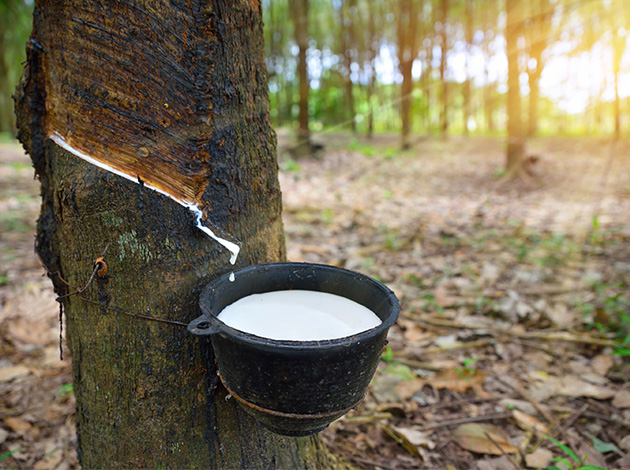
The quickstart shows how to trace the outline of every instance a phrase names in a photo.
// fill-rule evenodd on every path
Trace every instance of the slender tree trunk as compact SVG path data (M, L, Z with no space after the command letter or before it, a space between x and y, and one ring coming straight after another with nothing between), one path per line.
M273 64L273 75L277 86L275 94L276 113L275 120L277 127L281 127L283 122L282 113L282 98L281 100L282 91L280 85L280 76L283 75L278 73L279 67L278 65L281 53L277 46L276 35L279 31L279 21L276 14L273 2L270 2L268 7L270 22L269 29L269 41L270 57Z
M9 131L11 127L10 123L11 109L10 103L6 102L9 86L8 68L6 62L5 37L6 26L4 23L5 18L0 18L0 132L5 132Z
M200 314L197 304L200 288L209 280L231 269L226 251L196 228L192 213L169 198L78 158L77 146L96 159L119 158L130 150L145 160L163 148L176 148L178 154L166 154L162 167L178 161L178 171L185 174L201 160L202 173L189 175L203 183L199 201L211 201L204 215L242 244L237 266L283 259L284 251L274 134L270 126L260 4L215 1L187 4L82 2L44 0L37 2L26 67L15 97L20 139L30 155L41 182L42 207L35 246L49 272L58 295L71 291L62 278L74 286L84 285L92 272L94 260L104 252L109 271L80 295L64 298L68 341L72 356L77 411L78 451L83 468L325 469L333 466L317 437L299 439L280 437L265 430L238 407L218 381L209 343L192 337L180 324L159 323L122 314L126 311L185 324ZM61 148L48 138L61 133L74 145ZM181 174L165 172L161 176L178 178Z
M519 79L519 66L518 61L519 57L518 44L519 25L521 18L519 0L506 0L507 19L506 38L508 64L507 121L508 137L506 159L506 177L519 176L524 169L524 144L521 115L521 101Z
M538 106L540 95L540 89L539 85L540 73L537 71L528 74L530 92L529 99L529 116L528 136L532 137L536 135L538 128Z
M413 87L412 67L418 51L417 25L418 21L418 3L412 0L400 0L399 9L398 40L398 52L399 70L403 78L401 89L401 118L402 124L401 147L406 150L410 145L409 139L411 130L411 110Z
M496 86L491 82L490 77L489 65L492 51L491 44L494 37L493 33L496 27L496 16L493 15L494 8L497 6L494 0L488 8L483 8L478 11L481 18L483 27L485 31L482 46L484 54L484 77L483 100L485 128L489 132L494 132L495 128L494 118L496 90Z
M300 154L311 154L310 143L309 114L308 107L310 85L309 81L307 59L306 55L308 47L308 15L309 5L308 0L290 0L290 6L292 10L295 33L295 39L299 49L298 58L299 101L298 130L298 146Z
M368 0L368 27L369 41L368 48L370 68L370 77L367 89L368 109L368 124L367 135L370 140L373 136L374 128L374 102L376 79L376 59L378 55L378 45L376 33L376 28L374 14L374 7L372 2Z
M448 0L441 0L441 22L442 26L440 34L441 41L440 77L442 85L442 108L441 131L442 136L445 137L448 130L448 86L446 77L447 61L447 36L446 25L448 13Z
M293 82L286 79L286 75L283 73L283 85L285 93L285 100L286 102L284 111L285 113L285 118L289 123L293 123L295 119L293 110L294 104L294 93ZM288 60L284 59L283 58L285 70L287 69L288 65Z
M426 118L427 130L430 134L433 130L433 120L432 116L433 102L433 97L434 95L432 91L433 81L432 82L433 74L433 43L431 43L427 49L427 66L426 70L423 74L425 82L425 86L424 86L426 97Z
M528 81L530 90L529 101L529 118L527 135L530 137L535 135L538 129L538 109L540 93L540 79L544 67L543 60L543 53L547 47L551 21L554 14L555 7L547 0L539 0L530 4L532 25L527 29L528 43L528 52L529 58L534 60L536 66L532 67L528 64Z
M494 132L495 128L494 119L494 89L493 85L490 81L489 76L489 72L487 62L484 68L484 110L485 118L486 130L490 132Z
M340 46L343 58L344 72L343 76L346 95L346 101L350 117L350 121L352 132L356 134L356 116L354 96L354 89L353 82L351 78L351 74L352 58L350 49L354 43L353 24L353 19L350 17L348 22L345 11L345 1L342 1L338 10L340 23ZM346 23L350 23L348 27Z
M621 134L621 123L620 119L621 115L621 108L619 92L619 77L624 49L625 37L621 38L615 30L613 30L613 53L614 89L615 96L614 103L614 141L619 141Z
M407 149L411 146L409 141L411 130L411 109L413 88L412 77L412 72L413 60L403 61L400 67L403 78L401 89L401 109L402 131L402 148Z
M463 96L464 100L463 127L465 136L469 134L469 122L471 115L471 109L472 79L470 67L470 63L472 54L473 38L473 0L466 0L465 4L466 38L466 80L464 84Z

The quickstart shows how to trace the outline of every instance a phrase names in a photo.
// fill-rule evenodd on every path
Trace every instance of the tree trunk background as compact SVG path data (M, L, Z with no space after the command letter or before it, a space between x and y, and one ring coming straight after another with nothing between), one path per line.
M441 29L440 33L441 41L440 77L442 85L442 98L441 131L442 137L445 137L447 133L449 124L448 119L448 85L446 75L448 46L447 41L448 40L446 22L447 22L449 5L448 0L441 0L441 17L440 15Z
M354 20L350 12L352 7L356 6L352 1L348 2L348 16L346 16L346 2L342 1L338 9L340 24L340 46L343 57L343 65L344 71L343 76L346 94L346 103L348 107L350 124L353 133L357 133L356 120L356 115L354 95L354 85L351 76L351 70L353 61L351 49L356 47L356 40L354 32ZM346 19L349 19L349 25L346 24Z
M465 0L465 9L466 25L465 29L466 39L466 62L465 66L466 72L466 80L464 84L463 95L464 100L463 113L463 126L464 134L468 135L470 131L469 126L469 122L472 111L471 107L472 89L472 77L470 63L472 54L474 37L473 6L472 0Z
M401 0L399 6L399 20L400 22L398 30L398 52L399 70L403 78L401 89L401 147L407 150L410 146L409 138L412 126L412 120L411 111L413 99L413 86L412 71L413 63L418 54L418 39L417 35L418 17L418 5L416 5L410 0Z
M209 153L209 182L202 197L210 203L209 219L221 221L232 236L241 241L242 250L236 267L279 260L285 257L274 133L270 127L260 2L203 2L90 2L45 0L36 3L33 31L23 78L15 94L20 139L31 157L41 184L42 206L36 242L37 251L50 273L56 292L61 295L73 290L62 282L60 276L74 286L83 286L91 275L95 259L106 249L107 277L96 281L82 294L64 299L68 343L72 356L77 409L78 451L83 468L311 469L335 467L317 437L295 439L278 436L265 430L229 399L217 379L210 342L192 337L184 326L144 320L122 314L119 309L185 324L201 314L197 304L200 288L211 279L232 269L227 251L196 228L192 213L167 197L83 161L50 141L50 107L63 105L69 128L57 130L71 134L79 105L120 111L121 100L132 100L147 86L166 102L175 94L191 90L185 113L175 114L170 125L129 106L123 116L138 124L123 136L132 147L138 134L151 134L159 146L168 137L192 142L182 160L190 162L204 152ZM114 126L104 114L94 116L94 134L102 126ZM72 136L76 141L100 139L85 128ZM138 57L131 68L120 59L129 49ZM147 43L142 38L155 36L156 24L166 33ZM110 55L99 54L107 45ZM103 136L99 143L108 148Z
M310 145L309 112L308 107L310 86L308 74L307 54L308 44L308 18L309 4L308 0L296 0L290 2L289 5L292 9L293 21L295 29L295 39L299 49L297 67L299 84L298 145L303 147L302 152L310 153Z
M520 24L523 17L520 10L522 6L518 0L506 0L507 21L506 30L506 42L508 65L507 119L508 141L506 155L506 177L519 176L524 170L524 144L521 111L522 113L519 77L519 58L518 39Z

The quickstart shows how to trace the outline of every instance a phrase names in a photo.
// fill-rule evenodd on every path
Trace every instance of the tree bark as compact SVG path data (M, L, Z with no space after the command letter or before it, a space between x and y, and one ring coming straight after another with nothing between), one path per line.
M227 251L196 228L192 213L165 196L84 161L49 140L52 132L63 132L78 145L93 142L94 153L105 147L116 159L152 139L156 149L179 141L182 154L172 158L184 167L202 158L207 166L204 191L198 198L209 201L204 215L242 243L237 266L281 260L285 257L274 135L270 125L260 3L256 2L93 2L38 0L24 74L15 95L20 138L32 160L41 184L42 205L35 246L60 296L74 291L62 279L75 286L84 286L93 270L94 260L106 250L107 273L81 294L64 298L68 340L73 362L73 380L77 406L78 452L83 468L311 469L335 467L318 438L287 438L270 433L242 411L219 383L209 342L193 338L181 324L162 323L125 315L123 311L185 324L200 314L197 302L202 285L231 268ZM121 119L129 123L122 136L110 135ZM93 127L80 125L88 117ZM147 113L152 105L161 111Z
M522 6L518 0L506 0L507 21L506 30L506 37L508 68L507 116L507 123L508 137L506 157L506 178L520 176L524 169L524 145L521 114L521 101L519 79L519 64L518 37L521 18L520 10Z

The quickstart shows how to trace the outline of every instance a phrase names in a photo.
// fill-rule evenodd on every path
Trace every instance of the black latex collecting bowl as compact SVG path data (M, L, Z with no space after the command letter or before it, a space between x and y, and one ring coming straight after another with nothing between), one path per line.
M234 272L235 281L231 282L227 274L216 279L203 288L200 298L200 305L203 315L191 322L187 327L192 334L203 336L210 335L222 383L243 408L270 429L280 434L298 436L316 433L357 405L364 398L386 342L387 331L396 320L400 310L398 301L393 292L381 283L363 274L332 266L306 263L273 263L247 267ZM343 296L372 310L383 321L380 325L355 335L337 339L317 341L290 341L269 339L237 330L220 321L217 316L225 307L248 295L280 290L310 290Z

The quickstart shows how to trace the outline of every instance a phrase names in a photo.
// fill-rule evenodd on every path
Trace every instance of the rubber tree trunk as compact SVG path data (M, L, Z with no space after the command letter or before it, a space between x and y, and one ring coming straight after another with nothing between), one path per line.
M520 21L522 17L520 10L522 6L518 0L506 0L507 19L506 32L506 41L508 65L507 119L508 138L506 156L506 177L519 176L524 170L524 144L521 113L521 101L519 79L519 61L518 38Z
M219 383L209 343L193 338L182 325L152 321L124 314L135 313L185 324L200 314L197 303L200 288L209 280L232 269L227 251L196 228L193 213L167 197L84 161L48 139L54 131L71 137L77 145L90 141L95 154L104 147L113 157L137 146L142 157L147 139L154 142L148 153L177 141L181 153L172 157L182 172L203 160L205 190L198 198L208 201L206 216L242 245L237 266L280 260L285 257L274 133L270 126L260 3L215 0L204 2L92 2L42 0L35 4L34 27L23 78L15 94L20 138L30 155L41 183L42 204L35 246L50 274L57 294L73 291L60 278L75 286L84 285L92 273L94 260L106 249L108 271L79 296L65 297L64 303L77 406L78 452L83 468L309 469L334 467L318 438L286 438L270 433L241 411Z

